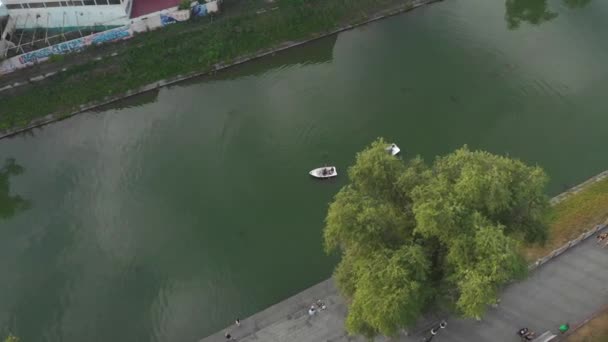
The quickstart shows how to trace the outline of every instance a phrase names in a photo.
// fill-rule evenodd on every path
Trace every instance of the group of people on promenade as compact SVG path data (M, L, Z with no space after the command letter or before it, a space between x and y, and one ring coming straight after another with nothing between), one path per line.
M326 309L327 308L326 304L322 301L317 299L316 303L312 304L308 310L308 314L311 316L315 315L318 312ZM225 334L224 335L227 341L238 341L234 338L230 332L225 332ZM235 323L236 327L240 327L241 323L239 318L238 317L235 321Z
M608 247L608 232L604 232L606 233L599 234L596 239L597 243L599 244L603 244L602 248L603 247Z
M229 332L225 332L225 336L226 340L231 341L236 341L236 340ZM238 317L235 321L235 325L238 327L240 327L241 323L239 318Z
M312 316L314 315L319 311L327 309L325 303L320 300L317 300L317 302L311 305L311 306L308 311L309 315Z
M317 302L312 304L309 308L308 311L309 316L314 316L320 311L325 310L327 307L325 303L321 300L317 300ZM523 328L518 331L518 335L520 336L523 341L531 341L536 337L536 333L532 331L527 328ZM602 247L608 247L608 232L604 232L597 235L596 240L597 244L602 245ZM236 341L236 339L228 332L225 333L226 340L231 341ZM241 324L240 319L236 318L235 323L236 327L240 327ZM568 326L566 325L559 326L561 332L563 326ZM567 331L567 329L564 330Z
M536 333L532 331L527 328L523 328L518 331L518 334L522 340L523 341L531 341L536 337Z

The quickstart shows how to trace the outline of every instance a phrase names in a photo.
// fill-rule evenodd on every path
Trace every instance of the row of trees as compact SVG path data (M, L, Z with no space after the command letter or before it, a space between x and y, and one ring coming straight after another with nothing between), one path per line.
M438 158L429 166L420 157L407 161L389 155L385 149L388 143L380 138L357 155L356 162L348 171L349 183L340 190L329 207L324 230L324 244L327 252L341 251L342 258L334 273L338 288L350 302L346 325L348 332L370 337L378 334L395 335L399 329L411 325L424 311L437 304L468 317L480 317L488 304L496 303L498 289L508 281L525 276L528 267L518 251L521 242L543 242L547 236L547 227L544 219L549 206L544 190L548 178L541 168L526 165L520 161L480 151L471 151L466 146L448 155Z

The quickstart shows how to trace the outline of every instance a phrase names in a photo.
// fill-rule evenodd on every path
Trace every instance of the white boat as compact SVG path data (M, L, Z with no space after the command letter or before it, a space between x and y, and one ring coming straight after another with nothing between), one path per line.
M400 149L396 144L392 143L386 148L387 152L393 156L395 156L400 153L401 150Z
M333 166L325 166L327 167L322 167L314 169L309 172L309 174L313 177L321 179L331 178L337 176L337 171L335 167Z

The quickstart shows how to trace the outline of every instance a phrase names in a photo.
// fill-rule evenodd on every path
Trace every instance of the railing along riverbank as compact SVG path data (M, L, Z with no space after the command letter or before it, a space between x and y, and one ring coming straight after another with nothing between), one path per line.
M0 132L0 139L6 138L17 134L58 121L63 120L84 112L121 100L150 91L171 85L194 78L213 74L219 71L236 66L292 48L304 45L323 38L327 37L365 25L415 9L420 7L438 2L442 2L444 0L412 0L395 7L380 11L370 16L365 20L355 24L345 25L333 30L321 33L311 38L299 41L284 43L269 49L263 49L251 55L245 55L228 63L217 63L210 69L202 71L193 72L161 80L118 94L104 97L102 100L94 101L80 105L78 109L66 114L56 113L52 113L37 119L33 119L28 125L22 127L10 129ZM38 80L43 79L39 77L34 77ZM60 70L64 72L70 68Z

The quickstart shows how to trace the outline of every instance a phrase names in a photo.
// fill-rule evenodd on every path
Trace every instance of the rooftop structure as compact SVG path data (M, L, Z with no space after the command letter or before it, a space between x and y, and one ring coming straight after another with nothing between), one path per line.
M131 17L134 18L162 10L173 7L178 6L181 1L179 0L133 0L133 4L131 13Z
M49 0L2 0L14 25L14 29L37 29L41 28L50 29L55 29L62 32L85 27L112 27L121 26L127 24L129 20L133 0L73 0L69 1Z

